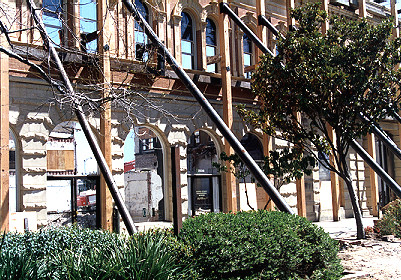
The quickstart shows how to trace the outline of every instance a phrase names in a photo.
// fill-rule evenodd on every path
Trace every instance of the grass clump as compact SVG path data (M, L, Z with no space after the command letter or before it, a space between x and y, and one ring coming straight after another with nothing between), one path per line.
M195 269L200 273L200 279L340 279L342 274L342 267L337 256L338 250L338 244L333 240L320 228L307 221L305 218L280 212L259 210L261 211L241 212L235 214L213 213L189 219L184 222L179 238L187 246L191 248L190 258L194 260Z
M70 228L56 228L35 232L27 232L23 234L9 233L4 235L0 244L0 279L123 279L161 279L183 279L182 275L186 275L188 269L183 265L179 263L177 252L185 252L169 231L151 231L129 237L123 237L113 233L72 227Z

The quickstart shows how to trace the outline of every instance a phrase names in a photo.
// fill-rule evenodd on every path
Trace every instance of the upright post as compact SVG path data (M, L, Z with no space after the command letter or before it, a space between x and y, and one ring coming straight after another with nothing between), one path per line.
M376 173L372 167L370 167L369 173L370 177L371 197L372 215L374 216L378 216L377 201L378 203L378 178ZM373 133L369 133L367 134L368 146L368 152L371 157L375 160L376 160L375 142L375 137ZM366 0L359 0L359 17L361 18L365 18L366 16Z
M295 19L291 17L290 12L291 14L291 10L295 8L295 1L293 0L286 0L286 12L287 26L288 30L291 26L295 25Z
M102 92L102 98L108 98L110 92L108 86L111 80L110 64L108 48L106 47L107 43L107 37L109 36L110 18L107 14L107 0L98 0L97 13L101 20L97 20L98 30L102 31L99 33L98 43L99 61L101 68L99 75L99 82L104 85ZM100 148L106 160L107 165L111 169L112 162L111 149L111 106L110 102L104 102L100 112L100 131L101 135L100 142ZM100 214L101 212L101 228L107 230L112 231L112 226L113 204L110 192L107 187L104 177L102 175L100 186L100 201L96 207L101 207Z
M221 69L222 85L221 92L223 99L223 119L225 123L230 130L232 129L233 119L232 103L231 72L229 42L229 20L226 14L220 12L219 17L219 26L220 30L219 34L220 42L220 50L221 62L220 60ZM226 172L224 174L226 182L223 189L223 197L227 197L225 201L223 198L223 208L226 213L230 211L237 212L236 179L232 172ZM225 140L224 150L227 155L233 154L233 150L229 143ZM219 0L219 3L227 3L227 0Z
M296 180L297 203L298 216L306 217L306 204L305 187L305 183L304 176L300 177L302 178ZM294 0L286 0L286 10L287 22L287 26L288 30L291 26L295 25L295 21L291 16L291 10L295 8L295 4ZM301 121L301 114L298 112L293 112L297 115L297 119L300 124Z
M331 184L332 205L332 209L333 221L339 221L340 198L340 191L339 178L338 174L332 171L330 172ZM330 138L333 143L336 143L336 135L331 126L327 124L327 128L328 132ZM331 151L333 152L330 155L330 160L331 164L337 168L337 167L335 160L335 154L334 156L335 151Z
M361 18L365 18L366 16L366 0L358 0L359 10L359 17Z
M271 148L271 141L270 136L264 133L263 136L263 150L264 156L269 156L269 155ZM258 23L257 30L257 35L264 45L267 45L267 32L263 25L259 24ZM258 19L265 16L265 0L257 0L256 3L256 9L257 17ZM257 48L256 53L256 64L258 64L261 58L260 58L263 53L259 48ZM267 206L266 210L273 210L273 204L271 201ZM266 193L265 197L266 201L269 201L269 197Z
M179 233L182 226L182 206L181 191L180 168L180 160L179 147L171 147L171 160L172 180L173 202L173 221L174 233L177 237Z
M330 173L331 185L332 205L332 209L333 221L339 221L339 214L341 194L339 178L338 174L332 171ZM336 143L336 135L331 126L327 124L326 126L328 131L329 136L333 143ZM326 19L326 21L322 23L321 31L324 36L327 32L329 27L329 23ZM322 8L327 14L329 13L328 6L328 0L322 0ZM330 155L330 161L333 166L336 166L334 151Z
M0 232L7 231L9 230L9 59L7 55L0 53L0 124L0 175ZM7 45L5 41L3 44L4 36L0 36L0 45Z

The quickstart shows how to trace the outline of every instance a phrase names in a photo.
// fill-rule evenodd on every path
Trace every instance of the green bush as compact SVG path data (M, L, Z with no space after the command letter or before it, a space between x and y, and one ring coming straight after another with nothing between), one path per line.
M5 234L0 245L0 279L142 279L183 279L189 270L178 258L181 254L185 254L185 250L172 234L167 231L153 231L137 234L129 238L120 236L112 233L72 227L73 228L55 228L38 232L27 232L23 234L11 233Z
M241 212L234 214L212 213L189 219L184 222L179 238L183 243L191 248L190 256L202 279L341 279L342 267L337 256L338 246L337 242L333 240L320 228L300 217L276 211L261 211Z
M375 226L374 229L380 236L387 235L393 235L399 238L401 238L401 200L397 199L386 206L385 208L383 217L381 218Z

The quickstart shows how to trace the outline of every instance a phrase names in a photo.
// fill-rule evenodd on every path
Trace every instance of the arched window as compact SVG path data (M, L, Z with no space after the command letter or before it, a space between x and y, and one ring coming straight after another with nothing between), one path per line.
M55 45L60 46L62 42L62 33L63 29L62 22L63 11L62 6L62 0L43 0L43 14L42 18L47 32L48 32L51 42Z
M97 15L96 0L79 0L80 14L80 22L81 40L82 48L86 51L92 53L97 53Z
M147 37L147 36L144 31L142 26L137 22L135 20L135 47L136 59L140 61L147 61L148 59L148 52L146 51ZM139 12L148 23L149 21L149 15L147 7L139 0L135 0L135 4Z
M182 17L181 22L181 41L182 63L182 67L185 69L194 69L195 65L194 64L195 61L194 56L194 36L192 19L187 13L183 12L181 14Z
M9 211L12 212L16 212L18 208L18 200L17 179L17 164L16 155L17 145L15 136L11 129L9 131Z
M207 58L215 56L217 53L217 41L216 30L216 26L213 21L208 18L206 20L207 23L206 28L206 54ZM217 63L210 63L210 65L208 60L207 68L207 72L217 72Z
M252 65L253 65L253 47L252 42L249 37L245 34L243 36L243 43L244 61L244 68L248 67ZM245 74L245 78L251 78L252 72L248 71L247 73L245 70L244 76Z

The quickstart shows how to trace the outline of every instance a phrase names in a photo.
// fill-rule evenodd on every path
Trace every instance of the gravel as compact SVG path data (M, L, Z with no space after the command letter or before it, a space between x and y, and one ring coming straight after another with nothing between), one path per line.
M389 242L373 239L361 240L363 241L343 239L339 241L343 244L343 249L339 252L339 256L344 267L345 273L343 279L379 279L383 280L392 279L401 279L401 239L395 239L391 242Z

